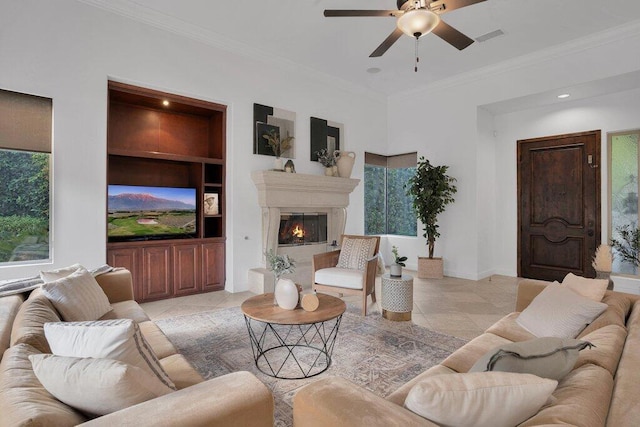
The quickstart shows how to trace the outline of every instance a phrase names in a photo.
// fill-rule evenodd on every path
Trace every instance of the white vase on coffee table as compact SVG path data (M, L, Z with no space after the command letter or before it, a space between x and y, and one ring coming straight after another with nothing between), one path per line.
M279 279L276 284L275 291L275 298L279 307L283 309L290 310L295 309L298 304L299 296L298 289L294 282L290 279Z

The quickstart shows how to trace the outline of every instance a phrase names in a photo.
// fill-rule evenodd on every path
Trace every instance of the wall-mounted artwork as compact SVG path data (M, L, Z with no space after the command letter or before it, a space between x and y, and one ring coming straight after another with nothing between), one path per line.
M344 149L342 138L344 133L344 125L318 118L312 117L310 119L310 161L318 161L318 157L317 152L324 148L331 153L336 150Z
M295 158L295 119L296 113L272 107L259 104L254 104L254 149L252 153L272 156L290 158Z

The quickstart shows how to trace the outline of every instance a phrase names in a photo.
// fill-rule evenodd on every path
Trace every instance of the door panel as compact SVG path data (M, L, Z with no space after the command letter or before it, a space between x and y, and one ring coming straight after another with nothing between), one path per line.
M518 275L522 277L561 281L568 272L587 277L595 277L595 272L590 263L600 239L600 176L599 171L600 147L600 131L588 132L518 141L518 220L519 224L518 247Z

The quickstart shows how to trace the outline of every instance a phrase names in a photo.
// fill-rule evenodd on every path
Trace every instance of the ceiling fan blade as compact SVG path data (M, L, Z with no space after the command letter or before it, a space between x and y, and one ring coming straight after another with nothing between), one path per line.
M379 57L383 55L404 33L398 28L396 28L375 50L371 53L369 57Z
M442 39L458 49L459 50L463 50L475 41L451 26L447 24L441 20L439 24L434 28L432 32Z
M403 12L399 10L324 10L324 17L382 17L397 16Z
M428 8L433 11L440 14L471 5L482 2L487 0L440 0L438 1L434 1L429 4Z

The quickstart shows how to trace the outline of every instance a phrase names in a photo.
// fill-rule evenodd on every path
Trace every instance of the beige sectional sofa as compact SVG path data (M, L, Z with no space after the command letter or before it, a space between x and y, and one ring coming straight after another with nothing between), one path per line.
M173 345L133 299L133 290L130 272L126 270L118 270L95 277L108 298L113 310L105 315L104 319L133 319L154 351L164 369L178 390L165 395L98 418L90 419L84 414L60 402L45 390L36 377L28 355L51 352L43 331L44 322L60 322L60 315L38 288L28 295L22 294L0 298L0 353L2 357L0 364L0 426L70 426L74 425L101 426L147 425L160 426L273 426L274 403L272 395L268 388L249 372L237 372L205 381L183 356L177 352Z
M618 427L638 425L640 418L640 406L637 401L640 396L640 305L638 296L608 291L602 301L609 307L577 337L593 343L595 348L581 351L573 370L560 381L549 403L536 414L520 426L569 425L584 427L607 426ZM516 322L517 315L550 283L525 279L519 285L515 312L504 317L485 332L459 349L442 362L419 375L385 398L376 395L344 379L331 377L320 380L302 388L294 398L294 422L296 426L312 427L319 426L432 426L437 425L407 410L403 405L411 388L422 379L431 376L467 372L481 356L498 346L517 341L524 341L536 338Z

